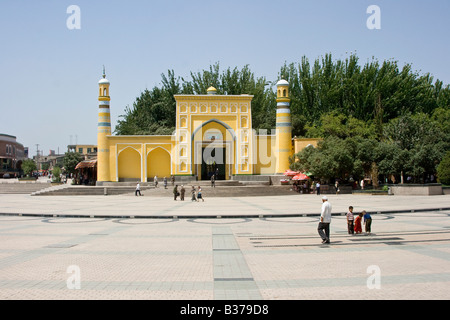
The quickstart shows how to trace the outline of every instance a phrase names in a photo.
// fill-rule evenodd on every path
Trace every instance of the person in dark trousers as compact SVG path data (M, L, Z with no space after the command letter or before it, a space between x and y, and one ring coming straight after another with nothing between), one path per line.
M135 196L138 196L138 192L140 197L141 195L140 189L140 185L138 182L136 188L135 192Z
M319 181L316 183L316 187L317 195L320 195L320 186L321 186Z
M215 176L214 173L211 177L211 187L215 187Z
M196 191L194 186L192 186L191 193L191 201L198 201L196 197Z
M201 186L198 187L197 197L197 201L199 201L199 199L202 199L202 202L204 202L204 199L203 199Z
M179 195L178 189L178 185L176 185L173 190L174 198L175 202L177 200L177 196Z
M371 228L372 220L371 215L364 210L362 211L363 215L365 228L365 232L367 233L371 233Z
M347 221L348 230L348 234L354 234L354 222L353 207L351 206L349 206L349 209L346 215Z
M180 191L180 200L183 201L184 201L185 191L185 189L183 185L182 184Z
M319 225L318 226L318 232L321 238L322 238L322 242L323 244L328 243L326 244L330 243L330 234L331 212L332 208L326 196L322 196L322 206Z

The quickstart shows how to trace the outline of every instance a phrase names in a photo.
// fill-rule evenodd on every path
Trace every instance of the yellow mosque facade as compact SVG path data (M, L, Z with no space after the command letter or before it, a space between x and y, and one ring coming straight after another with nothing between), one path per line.
M220 180L237 180L243 176L266 175L281 175L289 168L289 157L293 155L298 147L303 148L308 141L293 141L290 111L289 84L284 80L277 82L277 109L275 134L267 134L263 132L257 132L252 128L251 105L253 96L245 94L239 95L218 95L215 88L210 87L205 95L175 95L176 105L176 128L172 135L112 135L110 115L110 83L103 72L103 77L99 82L99 95L97 152L97 185L106 182L139 181L144 182L153 181L155 175L159 178L174 176L176 180L209 180L213 174ZM315 144L316 140L309 143Z

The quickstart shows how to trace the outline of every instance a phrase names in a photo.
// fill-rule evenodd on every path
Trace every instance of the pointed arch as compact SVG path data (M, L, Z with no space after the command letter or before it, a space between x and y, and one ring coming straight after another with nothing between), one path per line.
M161 146L157 146L149 151L147 154L147 179L153 178L155 176L162 178L165 177L169 178L172 173L171 166L171 153L165 148Z
M127 146L127 147L123 149L118 152L118 177L119 181L123 181L132 180L141 181L141 153L137 150L131 146Z
M221 125L226 128L226 129L231 135L233 140L236 140L236 136L235 132L229 125L222 121L217 119L211 119L203 123L198 127L196 128L192 134L191 139L191 141L193 141L196 134L196 133L206 125L210 123L214 122Z

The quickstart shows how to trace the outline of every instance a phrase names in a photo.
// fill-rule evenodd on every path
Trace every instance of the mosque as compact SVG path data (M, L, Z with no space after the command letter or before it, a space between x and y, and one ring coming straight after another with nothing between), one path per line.
M308 145L317 145L317 139L293 139L290 110L289 83L283 79L277 83L277 98L276 127L275 134L267 134L267 132L256 132L252 127L251 103L253 96L248 94L234 95L218 95L214 87L208 88L207 93L202 95L175 95L176 105L176 128L172 135L112 135L110 115L110 83L103 72L103 76L99 83L99 93L97 157L97 186L106 182L153 181L155 175L159 178L174 176L177 181L208 180L213 174L220 180L248 180L258 176L282 175L289 167L289 157Z

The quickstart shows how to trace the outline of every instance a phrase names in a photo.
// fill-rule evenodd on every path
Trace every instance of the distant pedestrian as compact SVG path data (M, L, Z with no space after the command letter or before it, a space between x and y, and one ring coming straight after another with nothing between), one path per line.
M173 176L172 174L171 179L172 186L174 186L175 178L174 174Z
M155 174L154 181L155 188L157 188L158 184L158 179L156 175Z
M335 182L335 191L337 196L340 191L339 187L339 183L337 179Z
M330 233L331 213L332 207L328 200L329 199L325 196L323 197L322 198L322 206L319 225L318 226L318 232L320 236L322 239L322 243L330 243Z
M371 233L371 229L372 219L370 214L365 211L361 212L363 213L365 229L366 234L367 233Z
M356 218L355 217L354 224L354 230L355 234L359 234L362 233L362 227L361 222L363 215L362 211L361 214L360 212Z
M215 174L211 175L211 187L215 187L215 175L213 175Z
M194 186L192 186L191 193L191 201L198 201L196 197L196 191Z
M319 181L316 183L316 187L317 195L320 195L320 186L321 186Z
M353 207L351 206L349 206L349 209L346 215L347 219L348 234L354 234L354 222Z
M178 185L176 185L173 190L174 198L175 202L176 201L178 196L179 196L178 187Z
M163 180L164 186L164 188L167 189L167 179L165 176Z
M202 202L204 202L204 198L203 198L201 186L198 187L197 197L197 201L199 201L199 199L202 199Z
M141 195L140 188L140 184L138 183L137 183L135 192L135 196L138 196L138 192L140 197Z
M361 190L364 190L364 179L362 179L360 183Z
M180 200L183 201L184 201L185 191L185 189L183 185L182 184L180 191Z

